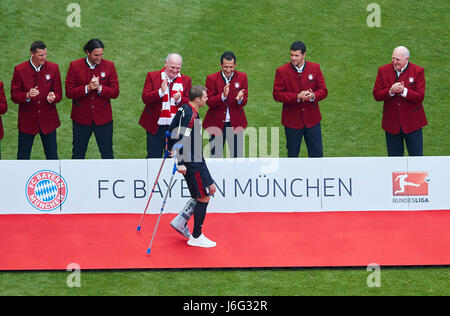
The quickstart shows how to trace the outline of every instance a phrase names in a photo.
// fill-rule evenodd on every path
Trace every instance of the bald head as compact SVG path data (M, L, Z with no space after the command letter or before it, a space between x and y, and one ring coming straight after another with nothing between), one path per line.
M410 54L409 51L406 47L402 46L399 46L394 49L392 56L392 62L394 67L397 71L401 71L407 64L409 59Z

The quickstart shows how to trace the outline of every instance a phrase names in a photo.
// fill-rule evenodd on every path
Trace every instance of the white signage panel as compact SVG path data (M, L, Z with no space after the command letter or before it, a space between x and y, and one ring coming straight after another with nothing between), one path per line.
M207 159L207 165L216 184L217 190L208 207L208 212L230 213L239 212L302 212L325 211L382 211L435 210L450 209L450 190L447 182L450 177L450 157L353 157L349 158L321 158L317 159L301 158L283 158ZM180 211L191 196L184 177L176 172L169 187L175 162L170 158L165 161L155 185L163 159L28 161L0 161L0 214L20 214L143 213L151 194L152 198L146 213L159 214L166 192L168 197L164 212L175 213Z
M62 214L79 213L130 213L139 212L143 207L145 200L145 194L147 178L147 160L61 160L61 171L65 178L69 189L69 198L62 208ZM143 188L142 191L134 188Z
M0 163L0 214L39 214L46 213L50 214L59 213L61 205L67 200L66 189L64 181L60 176L60 165L59 161L48 161L44 160L22 161L2 160Z
M378 158L374 157L364 158L352 157L350 158L328 158L324 159L322 166L321 174L324 191L322 195L323 202L322 209L328 211L350 211L381 210L408 210L408 204L393 203L392 194L392 175L395 170L407 170L407 158L403 157L387 158Z
M399 203L408 203L410 210L421 210L425 209L432 210L450 209L450 157L443 156L441 157L409 157L407 173L402 173L398 172L398 178L396 191L397 193L394 199Z
M266 158L264 159L211 159L207 160L208 167L216 183L217 191L210 203L209 210L216 212L282 212L315 211L321 211L321 183L320 175L321 163L320 159L272 159Z

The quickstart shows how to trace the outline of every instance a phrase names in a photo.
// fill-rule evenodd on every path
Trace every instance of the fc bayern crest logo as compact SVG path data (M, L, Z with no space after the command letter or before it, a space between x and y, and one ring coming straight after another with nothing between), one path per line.
M38 172L37 172L31 176L26 185L26 195L29 202L33 207L40 211L49 212L59 208L65 201L67 197L67 184L64 178L54 171L43 170Z

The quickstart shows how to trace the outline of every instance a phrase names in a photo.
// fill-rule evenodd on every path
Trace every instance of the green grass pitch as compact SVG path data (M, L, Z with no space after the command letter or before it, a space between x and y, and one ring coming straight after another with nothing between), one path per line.
M388 0L339 1L335 0L257 0L207 0L61 1L1 0L0 5L0 38L2 57L0 64L0 80L4 82L9 108L8 113L3 116L5 136L1 143L2 159L15 159L17 150L17 106L11 103L9 91L14 66L28 58L30 44L36 40L43 40L48 46L48 60L59 63L63 82L71 61L84 56L82 47L90 38L99 37L105 44L105 58L115 62L119 77L121 94L118 99L113 101L115 157L120 159L146 158L145 131L137 124L143 108L141 97L146 72L161 69L166 54L178 51L184 59L182 72L192 77L193 85L204 84L206 76L219 70L219 57L225 50L233 50L237 56L238 70L247 72L249 80L249 101L245 109L250 127L280 127L279 157L286 157L284 133L281 127L281 105L272 99L272 88L275 69L289 60L289 45L297 39L307 44L307 60L320 63L329 93L327 98L321 102L324 155L328 157L386 156L384 133L381 129L382 104L373 100L372 90L378 67L389 62L394 46L405 45L411 50L411 61L425 68L426 82L425 109L429 123L424 129L424 154L428 156L450 156L450 136L448 132L450 113L448 81L449 23L450 2L446 1ZM194 270L186 271L82 271L80 288L69 288L65 282L69 272L0 272L0 295L448 295L450 271L447 267L381 268L381 287L368 287L366 280L371 273L364 268L342 269ZM57 131L60 159L70 159L72 142L71 102L64 98L58 107L62 125ZM81 27L68 27L66 20L70 13L65 10L71 2L79 3L81 10ZM369 27L367 6L374 1L380 6L381 27ZM31 159L41 159L44 155L40 141L37 137ZM92 160L100 157L93 138L86 156ZM303 143L301 157L306 157L306 149ZM188 293L185 284L190 284Z

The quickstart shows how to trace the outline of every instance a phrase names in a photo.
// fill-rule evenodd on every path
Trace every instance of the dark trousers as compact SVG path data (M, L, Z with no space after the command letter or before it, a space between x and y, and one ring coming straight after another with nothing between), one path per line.
M220 143L216 141L216 136L212 135L210 138L210 148L211 158L223 158L223 152L225 141L228 143L228 147L230 152L230 157L234 158L243 157L244 155L244 133L242 132L235 134L232 127L230 122L226 122L222 131L221 139Z
M286 141L286 146L288 154L288 157L293 157L297 158L299 156L302 139L304 137L308 152L308 157L323 157L323 147L322 142L321 127L320 123L310 128L305 127L302 129L294 129L285 127Z
M169 125L160 125L156 134L157 135L154 135L147 131L147 159L150 158L162 158L165 149L166 143L166 133L169 129Z
M398 134L391 134L386 132L386 142L387 146L388 156L404 156L404 143L406 143L407 148L409 156L423 156L423 138L422 129L420 129L411 133L405 134L402 131Z
M72 159L85 159L85 156L88 146L91 135L94 133L96 140L102 159L114 159L113 150L113 121L102 125L98 125L94 124L87 126L83 125L73 122L73 152Z
M36 135L27 134L19 131L18 138L18 147L17 160L30 160L31 156L32 149L34 141ZM58 160L57 147L57 139L56 130L49 134L45 135L41 132L39 133L42 142L45 155L47 160Z

